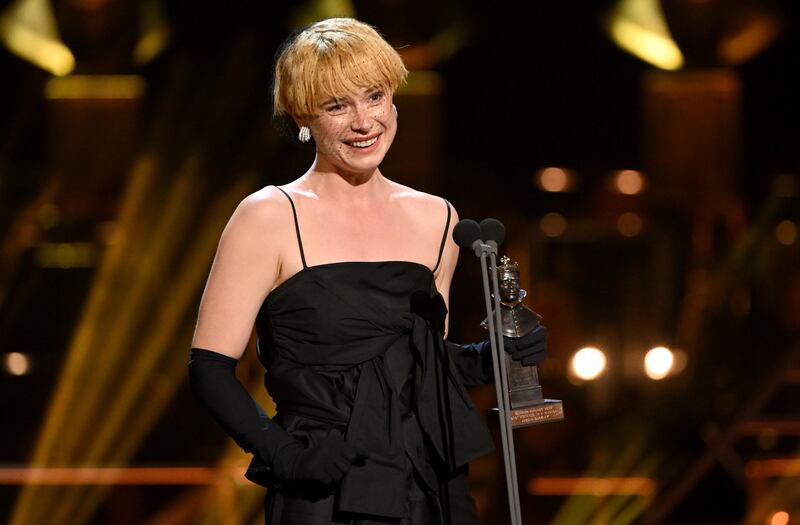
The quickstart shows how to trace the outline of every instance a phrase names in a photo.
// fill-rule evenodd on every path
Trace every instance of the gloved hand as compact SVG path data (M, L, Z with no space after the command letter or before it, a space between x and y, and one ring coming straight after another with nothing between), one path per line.
M254 453L254 463L245 475L253 482L269 486L275 478L287 482L303 480L313 480L323 484L329 484L340 479L353 463L367 458L367 453L348 444L337 434L331 435L316 447L308 448L267 416L235 376L236 359L213 351L197 348L191 348L189 364L189 382L193 394L209 411L214 418L245 452Z
M472 343L461 344L444 340L449 355L456 365L462 376L464 384L468 389L478 385L492 383L494 378L491 349L489 340ZM521 361L524 366L536 365L542 362L546 356L546 344L547 330L544 326L540 325L530 333L520 338L504 337L504 349L511 354L512 359Z
M542 325L538 325L533 331L519 338L512 338L504 336L504 346L506 351L510 353L513 360L520 361L525 366L537 365L543 361L546 357L546 345L547 329Z
M273 460L273 469L277 479L288 482L312 481L324 485L328 485L339 481L353 464L359 464L369 457L369 452L346 443L342 437L337 434L330 434L319 445L307 448L297 441L281 448Z

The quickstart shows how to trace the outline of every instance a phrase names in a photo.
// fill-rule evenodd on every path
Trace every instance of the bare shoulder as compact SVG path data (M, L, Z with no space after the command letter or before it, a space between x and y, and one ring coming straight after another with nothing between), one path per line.
M281 263L281 255L294 234L291 206L287 198L275 186L268 186L246 196L241 200L225 227L220 240L220 246L226 246L235 251L245 250L254 257L262 260L260 266L269 271L278 271Z
M245 197L239 204L224 228L201 301L193 346L217 351L237 359L241 356L246 347L259 307L279 276L282 253L291 232L292 219L288 201L276 188L267 187Z
M410 212L424 221L429 223L437 221L446 217L448 207L443 197L420 191L398 183L393 182L395 189L392 195L392 199L395 200ZM454 207L448 200L451 216L451 221L458 216Z
M283 227L291 224L292 216L289 201L275 186L267 186L243 198L237 206L223 232L223 236L236 234L251 237L256 237L266 240L275 240L283 234Z
M240 215L247 220L255 222L262 221L279 220L285 213L285 211L290 209L290 204L288 200L277 187L270 185L260 189L246 196L239 204L235 213Z

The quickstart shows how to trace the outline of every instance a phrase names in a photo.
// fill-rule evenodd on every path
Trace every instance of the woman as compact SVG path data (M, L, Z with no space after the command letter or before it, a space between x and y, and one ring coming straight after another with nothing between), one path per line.
M192 391L243 449L255 454L246 477L269 488L265 505L267 525L309 525L341 523L468 524L478 523L466 483L467 462L493 449L489 435L466 393L465 386L491 381L492 373L486 342L467 345L446 344L448 292L459 252L451 237L458 216L447 200L407 188L384 177L379 167L396 134L398 113L391 96L408 75L398 54L372 27L350 18L319 21L292 38L280 53L275 65L274 100L276 115L289 114L299 128L299 141L315 140L316 156L307 173L283 187L268 186L243 199L223 232L200 307L189 367ZM268 370L264 381L277 405L275 420L270 420L235 378L234 369L248 342L254 322L259 336L259 355ZM516 346L509 340L511 356L531 364L544 358L544 329Z

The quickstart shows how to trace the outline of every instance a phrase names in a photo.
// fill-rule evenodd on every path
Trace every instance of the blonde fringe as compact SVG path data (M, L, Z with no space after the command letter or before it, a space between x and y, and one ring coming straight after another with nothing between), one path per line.
M299 117L311 116L317 113L321 103L367 87L380 86L393 92L406 80L408 73L397 51L388 44L372 26L350 18L334 18L315 23L300 33L283 51L276 62L274 90L274 114L279 116L287 113Z

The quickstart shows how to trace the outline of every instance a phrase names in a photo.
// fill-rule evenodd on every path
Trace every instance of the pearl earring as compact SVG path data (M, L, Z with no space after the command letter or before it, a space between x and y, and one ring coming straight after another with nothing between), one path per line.
M395 104L392 104L393 109L394 111L395 117L397 120L398 116L398 112L397 108Z
M310 130L309 128L305 126L301 126L299 130L298 137L299 141L303 143L308 143L311 137Z

